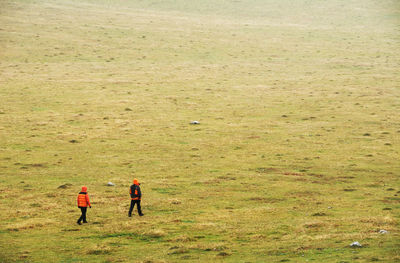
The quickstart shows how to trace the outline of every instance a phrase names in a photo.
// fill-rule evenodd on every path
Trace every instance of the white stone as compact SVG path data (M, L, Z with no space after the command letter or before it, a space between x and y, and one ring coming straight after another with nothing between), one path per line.
M116 185L111 182L109 182L108 181L107 186L114 186Z
M352 243L349 245L352 247L362 247L362 245L358 242L357 241Z

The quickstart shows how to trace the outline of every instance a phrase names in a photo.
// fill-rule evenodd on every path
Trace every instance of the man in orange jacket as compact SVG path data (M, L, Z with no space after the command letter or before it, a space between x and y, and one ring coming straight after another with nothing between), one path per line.
M143 216L144 215L141 210L141 204L140 206L141 198L141 194L140 185L137 179L134 179L133 183L134 184L130 186L130 189L131 203L129 211L128 216L131 217L133 208L134 208L135 204L137 204L137 208L139 216Z
M89 206L91 209L91 203L90 205L89 197L87 193L87 187L84 186L83 185L82 190L78 195L77 202L78 206L81 210L81 215L77 222L77 224L81 225L81 222L83 219L83 223L87 223L86 218L87 207Z

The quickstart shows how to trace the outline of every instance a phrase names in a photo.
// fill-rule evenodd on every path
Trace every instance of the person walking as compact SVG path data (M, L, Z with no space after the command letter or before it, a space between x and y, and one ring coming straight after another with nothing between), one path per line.
M141 195L142 197L140 186L139 186L140 184L137 179L134 179L133 183L134 184L130 186L130 189L131 203L128 215L130 218L132 215L132 211L136 203L139 216L143 216L144 215L141 210Z
M83 223L87 223L86 216L87 209L88 205L91 209L91 206L88 194L87 193L87 187L85 186L83 186L81 191L78 195L77 201L78 205L78 208L80 208L82 213L80 217L77 222L77 224L81 225L81 221L83 221Z

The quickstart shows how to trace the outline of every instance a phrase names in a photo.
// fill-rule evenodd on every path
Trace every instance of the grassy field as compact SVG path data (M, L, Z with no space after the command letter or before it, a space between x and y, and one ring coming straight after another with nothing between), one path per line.
M0 262L7 262L384 262L400 262L400 161L400 4L394 0L231 0L157 0L153 1L129 0L0 0ZM142 205L145 216L128 218L129 187L134 177L140 179L143 196ZM93 208L88 211L88 225L77 226L76 221L80 214L76 204L76 196L83 185L87 185ZM352 248L348 245L356 240L363 248ZM200 120L200 125L189 125L192 120ZM106 186L111 180L115 187Z

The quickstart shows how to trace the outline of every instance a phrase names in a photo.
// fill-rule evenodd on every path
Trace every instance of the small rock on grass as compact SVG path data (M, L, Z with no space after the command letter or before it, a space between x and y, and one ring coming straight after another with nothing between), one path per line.
M191 121L190 124L195 125L201 124L199 123L201 122L194 120L196 121Z
M66 189L70 187L71 186L73 185L69 183L67 183L62 185L61 185L57 188L60 189Z
M387 234L389 232L386 230L380 230L379 233L382 234Z
M115 186L115 184L111 182L109 182L108 181L107 186Z
M349 245L352 247L362 247L362 245L357 241L352 243Z

